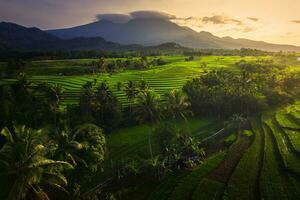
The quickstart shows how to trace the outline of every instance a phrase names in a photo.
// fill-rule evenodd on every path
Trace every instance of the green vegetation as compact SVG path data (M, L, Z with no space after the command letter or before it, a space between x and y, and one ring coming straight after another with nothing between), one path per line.
M257 190L256 185L258 181L260 171L261 161L263 150L262 144L263 136L262 130L260 126L259 121L253 120L251 124L255 134L253 142L242 158L238 164L231 177L228 183L227 188L227 196L231 199L253 199L257 198ZM251 131L247 131L248 133L252 133Z
M219 163L224 159L225 153L226 152L222 152L209 158L205 160L188 175L180 180L181 181L178 181L177 185L174 189L169 199L189 199L191 198L194 191L197 191L197 186L200 182L202 178L208 174L211 171L218 166Z
M263 123L263 128L265 139L264 137L265 142L264 155L263 166L262 168L260 182L261 196L266 199L287 199L287 190L284 179L283 178L280 172L280 166L276 156L275 145L272 140L271 135L272 134L270 128L264 124Z
M300 172L300 164L299 159L295 156L290 148L286 138L282 130L276 126L273 122L271 117L267 116L266 116L264 120L264 121L268 127L270 132L273 136L270 136L275 138L275 143L278 147L280 153L284 162L285 167L295 173L299 174Z
M70 55L63 53L44 54L38 53L26 60L6 58L0 64L1 77L0 84L0 173L0 199L153 199L296 199L300 193L300 134L300 108L299 103L300 73L293 61L294 55L274 54L245 49L240 51L210 50L187 52L181 55L122 53L74 52ZM62 60L51 60L55 58L70 58Z
M208 179L204 178L200 183L194 194L192 199L195 200L215 199L220 199L222 196L224 188L224 184L213 180Z

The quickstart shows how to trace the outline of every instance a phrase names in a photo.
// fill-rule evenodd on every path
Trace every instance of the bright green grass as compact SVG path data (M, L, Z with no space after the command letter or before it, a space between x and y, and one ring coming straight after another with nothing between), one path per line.
M148 142L148 135L150 127L147 125L138 125L131 127L118 129L108 134L107 138L108 154L108 160L111 162L119 161L136 155L146 158L150 157ZM198 134L206 136L208 134L213 134L218 126L218 122L214 120L207 119L201 118L195 118L188 120L188 124L184 121L178 121L174 123L178 129L185 129L188 127L192 135L192 136L196 136L199 138ZM158 153L158 146L154 143L154 139L155 135L151 134L153 152L156 154ZM211 131L210 132L206 131L207 127L216 127L214 128L209 128Z
M287 107L286 110L287 114L289 114L293 116L294 118L300 122L300 106L299 102L296 102L296 103Z
M223 194L224 187L225 187L224 183L222 183L209 179L204 178L200 183L197 188L193 195L192 200L217 200L221 198Z
M151 157L150 156L148 140L149 126L147 125L139 125L126 128L122 128L114 131L108 134L107 139L107 146L108 152L106 161L104 163L104 167L106 171L105 176L111 173L112 168L129 159L138 156L146 159ZM185 129L189 126L192 136L198 135L200 133L205 135L209 134L213 134L216 130L212 131L206 131L207 127L216 127L220 126L216 124L216 121L207 119L199 118L194 118L189 120L187 125L185 121L178 121L174 124L179 128ZM159 148L155 141L155 134L151 133L151 141L153 153L155 155L159 153ZM212 130L214 129L208 128Z
M291 120L290 116L287 114L285 110L279 110L281 111L277 111L275 117L278 123L279 123L281 127L294 128L299 128L299 126Z
M284 130L292 145L295 150L300 153L300 133L299 131L285 130Z
M231 134L225 138L224 142L227 144L231 144L236 141L237 137L237 134L235 133L233 133Z
M279 165L275 155L276 153L274 144L272 142L271 134L272 134L270 129L264 123L263 125L263 129L265 137L265 141L264 156L263 165L261 173L260 182L261 198L271 200L280 200L287 199L287 189L284 183L284 181L280 174Z
M255 134L254 140L252 144L239 162L228 183L227 188L227 194L230 199L235 200L239 200L241 199L246 200L250 200L255 199L256 185L257 179L259 176L259 168L261 164L262 141L263 133L258 120L252 120L252 128Z
M248 137L251 137L253 134L253 132L249 130L244 130L243 132L243 136L244 135Z
M288 145L287 138L285 138L284 134L281 129L276 126L273 122L271 117L269 117L265 119L265 123L269 126L270 130L271 133L273 134L275 138L276 144L278 147L280 153L285 165L285 167L295 173L300 174L300 161L292 152L289 146Z
M250 56L246 57L232 56L209 56L197 57L192 61L185 61L185 56L163 56L162 58L168 62L167 64L160 66L153 67L143 70L127 70L117 73L111 75L107 74L87 75L61 76L56 75L60 72L64 72L64 70L76 70L86 70L87 66L86 65L94 59L57 60L39 61L33 62L33 66L28 69L34 71L33 75L31 79L36 82L60 83L65 90L65 97L62 102L64 105L69 104L73 104L77 102L79 98L79 95L83 85L90 81L96 80L99 82L106 80L110 87L121 103L121 104L125 106L129 104L128 100L123 91L117 91L116 86L118 81L125 83L130 80L135 81L146 80L149 85L157 94L162 95L173 89L181 89L186 82L194 77L199 76L203 70L223 69L234 70L238 70L233 65L240 60L252 61L269 57L254 57ZM202 63L206 63L208 65L205 69L200 67ZM10 80L4 80L4 83L9 83ZM54 73L50 71L54 69Z
M169 199L172 200L177 200L175 199L182 200L186 200L191 198L193 194L193 192L197 187L201 180L203 178L211 171L218 166L220 162L224 159L225 155L225 152L222 152L210 157L197 167L193 169L193 171L188 175L179 181L177 185L171 195Z

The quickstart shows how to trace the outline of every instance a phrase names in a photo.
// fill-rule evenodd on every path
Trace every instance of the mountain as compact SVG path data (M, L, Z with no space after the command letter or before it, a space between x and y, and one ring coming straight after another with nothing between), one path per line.
M0 25L0 45L4 48L28 48L28 49L37 47L38 48L42 48L44 44L48 44L46 45L52 44L50 45L55 44L61 40L62 39L60 39L37 28L28 28L15 24L11 23L1 22Z
M136 45L122 45L112 42L107 41L100 37L88 37L90 38L82 37L78 37L70 39L63 39L59 38L37 28L29 28L12 23L2 22L0 24L0 50L11 49L19 49L42 50L111 50L115 51L120 50L132 50L143 47Z
M136 18L138 19L133 19L125 23L117 23L107 20L102 19L102 20L88 24L69 28L52 30L46 31L49 33L60 38L67 39L78 37L101 37L107 40L122 44L137 44L150 46L153 45L158 45L162 43L168 43L170 42L177 43L184 46L192 48L200 48L204 49L211 48L235 49L246 48L252 48L269 51L300 51L300 47L291 45L284 45L267 43L262 41L256 41L245 39L235 39L228 37L218 37L208 32L197 32L187 27L181 26L166 19L154 18Z

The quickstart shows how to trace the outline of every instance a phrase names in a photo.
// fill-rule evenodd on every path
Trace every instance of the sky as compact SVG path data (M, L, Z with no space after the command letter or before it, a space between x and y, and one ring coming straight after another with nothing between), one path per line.
M138 17L150 15L155 15L154 12L134 12L137 11L154 11L158 12L158 16L170 20L183 26L187 26L197 31L207 31L221 37L228 36L235 38L245 38L275 43L286 44L300 45L300 0L0 0L0 21L12 22L29 27L37 27L43 29L53 29L76 26L89 23L101 18L109 17L115 20L127 20L133 17Z

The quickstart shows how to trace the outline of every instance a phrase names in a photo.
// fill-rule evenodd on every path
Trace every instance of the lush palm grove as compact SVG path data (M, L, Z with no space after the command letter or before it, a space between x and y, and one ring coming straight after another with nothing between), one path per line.
M300 69L294 54L251 55L258 52L249 50L248 56L208 55L197 54L162 56L152 56L86 59L66 61L38 61L31 58L27 60L7 59L1 63L2 77L0 81L0 189L0 199L202 199L298 199L300 194L300 106L299 102L300 90Z

